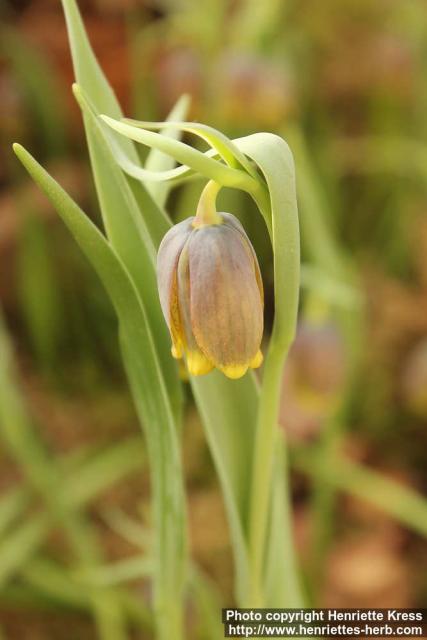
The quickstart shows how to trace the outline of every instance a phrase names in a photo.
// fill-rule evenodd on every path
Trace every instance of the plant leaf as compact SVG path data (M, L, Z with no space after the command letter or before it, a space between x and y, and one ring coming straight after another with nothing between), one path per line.
M75 84L74 92L84 114L89 148L98 196L108 237L129 272L138 291L149 322L169 395L172 401L175 418L179 423L182 401L181 386L178 376L178 369L170 354L170 337L161 310L157 289L155 269L156 249L152 236L157 236L156 241L163 233L163 227L152 228L150 233L145 221L151 216L156 223L159 218L157 212L151 210L149 206L144 207L144 217L140 212L135 193L115 161L108 139L105 134L105 128L96 116L90 103L82 90ZM133 184L139 196L144 196L143 187Z
M61 0L66 20L75 76L78 83L89 99L95 113L106 113L116 118L122 117L122 112L116 97L103 72L93 52L89 41L75 0ZM139 157L133 144L130 140L124 138L107 127L106 130L111 147L137 166L140 165ZM148 208L145 215L147 227L151 230L152 218L159 218L159 214L167 219L165 212L157 206L155 214L151 215L150 208Z
M194 169L185 165L180 165L172 169L161 171L152 171L144 168L134 163L117 147L114 150L115 159L117 163L127 175L143 182L148 187L151 182L171 182L171 186L178 184L184 180L198 175ZM215 150L210 149L203 154L209 158L216 158L218 155Z
M170 155L177 161L191 168L205 176L226 186L240 188L244 188L245 185L252 185L256 181L248 173L240 170L229 167L180 141L170 139L160 134L140 128L112 118L106 115L101 115L102 120L107 123L110 127L124 136L138 142L159 150Z
M280 402L281 379L284 361L296 331L299 291L300 267L299 225L296 198L295 172L292 154L287 144L281 137L268 133L259 133L234 141L237 146L254 161L264 176L268 189L268 200L264 192L252 194L265 220L270 233L273 250L274 272L275 312L272 334L265 362L257 420L258 424L254 446L254 461L252 502L250 511L251 551L259 554L257 561L264 576L255 576L255 580L260 580L266 601L282 602L282 606L303 606L303 600L295 565L289 565L289 559L295 554L289 514L283 511L280 520L276 512L270 519L269 530L267 516L274 504L280 504L280 496L286 499L287 508L289 512L289 490L285 493L282 485L289 472L279 473L277 465L284 465L279 460L277 446L277 414ZM262 520L257 509L258 504L264 505L265 501L271 501L268 511L261 507ZM285 566L293 574L284 582L282 572ZM274 588L272 593L267 592L272 584Z
M122 118L122 112L116 97L103 72L93 52L88 38L75 0L61 0L66 21L75 75L78 82L90 97L98 113L106 113L115 118ZM114 136L117 144L134 162L138 163L138 156L133 144L129 140L125 140L119 136Z
M210 450L214 461L221 485L228 517L236 570L236 590L238 601L243 605L246 600L246 593L249 580L249 569L247 552L246 521L250 482L252 451L255 429L255 419L257 410L258 390L254 375L250 373L238 380L231 381L219 372L215 371L204 377L191 377L190 381L199 411L203 421Z
M369 502L412 530L427 538L427 504L425 498L411 487L402 484L374 470L336 453L325 456L314 447L298 447L293 453L293 461L297 469L316 479L320 478L338 490L346 492L364 501Z
M183 95L177 102L168 116L165 123L164 135L173 139L179 139L181 136L181 132L173 126L168 126L169 122L185 118L189 108L190 100L188 95ZM155 173L163 172L174 169L175 164L175 160L168 155L156 149L151 149L147 157L145 164L145 170ZM147 183L146 188L156 203L160 206L164 206L170 190L170 185L162 184L157 184Z
M0 349L2 356L0 367L0 421L1 433L11 455L19 463L32 487L39 493L49 510L53 521L62 526L66 535L76 561L81 568L97 562L100 556L98 544L92 530L88 525L82 513L72 510L63 498L62 477L56 464L50 460L44 444L34 429L19 392L13 380L11 349L0 320ZM121 611L116 602L112 601L108 592L100 593L91 593L90 597L101 640L110 640L113 636L119 640L125 638L125 630L121 618ZM12 542L6 548L6 553L13 558L2 563L3 576L10 572L15 561L25 557L40 532L42 519L19 531L21 535L13 536ZM57 487L58 491L52 491L52 486Z
M277 135L268 133L258 133L233 141L241 150L254 161L263 173L267 183L270 196L270 207L258 199L257 203L271 232L274 260L275 304L274 339L287 346L291 342L295 333L298 307L298 298L295 294L293 282L299 280L300 260L299 242L291 245L288 238L299 238L298 217L294 204L296 200L296 192L294 164L291 151L285 141Z
M186 552L183 503L182 471L176 430L171 406L147 317L137 291L122 262L105 238L67 194L31 156L22 146L14 145L15 152L29 173L53 203L61 217L94 267L110 296L120 321L121 336L125 343L126 367L130 375L131 386L136 393L137 407L145 426L152 467L155 510L156 517L156 605L159 616L167 616L161 621L166 628L170 621L174 624L179 616L181 596L185 580Z
M285 540L288 533L283 524L292 521L292 514L286 494L290 495L290 489L286 483L289 477L289 471L287 467L285 439L283 430L277 432L277 463L274 470L270 528L267 546L265 585L265 599L270 607L282 607L285 602L287 607L300 607L302 602L301 585L299 581L297 562L292 544Z
M179 131L192 133L207 142L229 166L239 169L243 169L255 177L257 176L255 168L248 159L233 142L229 139L221 132L207 125L198 123L179 121L179 118L173 121L167 123L163 122L150 122L134 120L126 118L121 121L127 124L146 130L169 130L175 128Z

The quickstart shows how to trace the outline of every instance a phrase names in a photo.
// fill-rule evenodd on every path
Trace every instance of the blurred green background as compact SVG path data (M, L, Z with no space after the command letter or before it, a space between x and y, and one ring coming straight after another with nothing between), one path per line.
M427 599L427 506L420 496L426 487L427 415L427 21L424 0L81 0L79 4L94 50L127 115L146 120L163 120L182 93L191 95L190 119L210 124L233 138L260 130L277 132L289 141L296 159L303 251L302 294L298 336L284 374L280 422L291 442L295 531L307 592L317 606L356 607L425 607ZM13 140L24 144L95 219L99 219L79 111L70 92L73 76L64 20L59 0L0 0L0 321L0 634L12 640L97 638L90 610L109 612L112 599L129 622L129 638L151 637L149 617L140 604L147 598L144 561L149 489L144 464L144 449L119 357L114 313L101 286L49 205L19 168L10 150ZM188 392L184 438L192 550L205 578L206 602L232 603L231 557L222 504L209 454ZM265 283L267 335L273 313L271 252L262 219L245 195L225 189L219 204L240 217L258 253ZM192 215L203 183L193 181L174 190L167 204L176 220ZM206 615L189 612L195 638L211 637ZM336 465L321 465L325 454L336 457ZM115 637L107 623L104 638Z

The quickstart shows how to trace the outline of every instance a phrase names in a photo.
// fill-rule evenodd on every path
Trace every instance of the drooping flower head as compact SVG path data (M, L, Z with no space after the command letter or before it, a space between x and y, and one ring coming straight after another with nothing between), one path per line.
M176 225L165 235L159 249L157 263L158 285L162 309L171 334L173 357L185 359L189 372L193 375L206 374L215 367L231 378L238 378L244 375L249 368L259 367L262 361L260 347L263 331L263 286L256 254L240 222L231 213L215 213L214 223L201 221L199 216L191 217Z

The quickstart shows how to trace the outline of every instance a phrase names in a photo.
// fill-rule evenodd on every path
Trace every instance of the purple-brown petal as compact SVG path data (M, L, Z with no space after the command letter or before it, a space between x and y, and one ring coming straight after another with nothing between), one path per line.
M247 243L239 231L226 224L203 227L193 232L187 244L189 263L191 327L197 343L202 352L219 368L248 365L255 358L260 345L263 329L263 305L252 254L248 250Z
M190 285L189 262L188 244L187 242L180 254L177 270L177 295L179 314L184 345L184 349L188 370L193 375L202 375L212 370L213 365L199 348L193 334L191 323L190 296Z
M221 214L224 220L224 224L232 227L241 234L245 241L245 245L250 253L253 259L256 278L262 300L264 300L264 292L262 278L256 254L251 242L238 218L229 213L223 212Z
M194 218L189 218L171 228L164 237L160 245L157 258L157 279L160 301L164 317L170 330L172 319L172 307L176 297L175 293L176 283L176 272L179 258L182 250L193 229L191 225Z

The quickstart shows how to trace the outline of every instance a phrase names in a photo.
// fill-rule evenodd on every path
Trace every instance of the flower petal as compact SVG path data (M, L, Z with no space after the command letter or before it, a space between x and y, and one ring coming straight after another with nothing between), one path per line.
M263 355L260 349L250 363L249 367L255 369L260 367L263 361Z
M191 325L190 310L190 292L189 265L188 242L181 252L178 264L177 273L177 279L178 285L177 289L178 295L179 316L181 320L185 356L188 369L191 375L203 375L209 372L214 368L213 364L200 350L194 337Z
M243 367L247 368L258 352L263 332L263 305L256 277L253 258L248 250L246 241L237 230L226 224L203 227L194 231L185 247L189 257L190 308L191 320L190 325L198 346L205 356L227 375L231 377L239 377L244 374Z
M173 288L176 283L175 276L179 258L182 250L193 229L191 225L194 218L190 218L172 227L164 237L160 245L157 258L157 278L159 294L162 310L166 321L170 329L171 319L171 299L173 295Z
M260 291L261 299L264 300L264 292L262 278L257 256L251 242L244 229L237 217L229 213L221 212L220 214L223 218L226 225L230 226L240 233L246 242L245 246L247 246L250 253L253 259L254 263L254 268L258 286Z
M248 365L227 365L229 366L219 367L219 368L228 378L233 379L238 379L244 376L248 369Z
M166 321L170 331L173 344L172 349L172 355L176 358L181 358L183 354L183 335L179 310L177 291L177 266L181 252L192 231L191 225L193 218L189 218L171 228L169 232L165 235L160 245L157 260L157 277L159 294L162 310Z
M188 370L190 374L195 376L204 375L210 372L214 367L214 366L204 355L199 349L192 351L187 351L186 356L186 361Z

